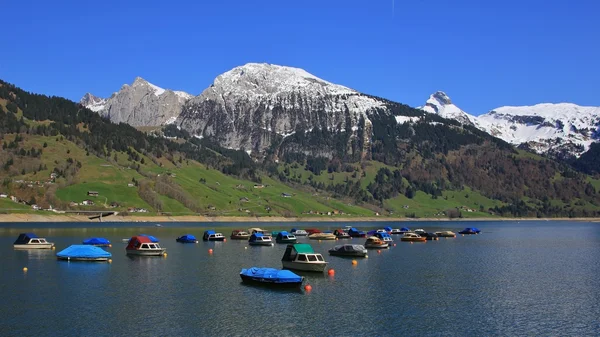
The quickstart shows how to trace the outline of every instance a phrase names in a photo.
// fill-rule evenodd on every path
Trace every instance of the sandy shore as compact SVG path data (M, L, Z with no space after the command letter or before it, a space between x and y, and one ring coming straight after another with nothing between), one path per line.
M443 219L436 218L421 218L417 219L407 218L373 217L292 217L288 218L284 217L225 217L187 216L137 216L133 215L125 216L117 216L104 217L103 222L214 222L322 222L347 222L396 221L400 222L417 221L549 221L575 221L600 222L600 218L494 218ZM99 219L91 220L87 216L83 215L54 214L0 214L0 223L15 222L99 222Z

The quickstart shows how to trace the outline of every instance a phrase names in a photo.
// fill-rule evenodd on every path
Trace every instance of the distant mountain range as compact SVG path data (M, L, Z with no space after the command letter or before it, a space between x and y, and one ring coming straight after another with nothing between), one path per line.
M547 103L530 106L507 106L494 109L487 113L479 116L474 116L460 109L444 92L438 91L430 96L425 105L421 107L424 111L437 114L445 118L453 119L465 124L472 125L490 134L514 145L529 149L541 154L560 155L571 155L578 157L589 149L591 144L600 140L600 107L584 107L569 103L552 104Z
M234 149L243 149L250 153L264 154L265 150L279 143L284 139L298 132L308 132L316 129L334 132L350 132L353 139L361 138L361 143L368 144L372 136L371 132L359 133L359 124L364 123L364 128L371 129L371 118L374 113L393 115L390 101L361 93L355 90L323 80L301 69L268 64L249 63L219 75L210 86L197 96L180 91L165 90L138 77L131 85L124 85L109 98L103 99L87 93L79 103L117 123L122 122L135 126L157 126L173 124L199 138L208 137L214 139L223 147ZM555 157L568 158L578 157L589 149L591 144L600 140L600 107L584 107L568 103L513 107L500 107L477 117L462 110L443 92L439 91L431 95L424 106L420 107L423 111L475 127L516 146ZM397 123L415 123L419 118L395 114Z

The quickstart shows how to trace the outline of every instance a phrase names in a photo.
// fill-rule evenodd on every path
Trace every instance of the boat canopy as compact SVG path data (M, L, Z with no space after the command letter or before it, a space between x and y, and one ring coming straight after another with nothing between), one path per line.
M277 239L281 239L285 236L289 236L291 234L286 231L282 231L277 234Z
M297 231L297 229L296 228L292 228L291 231L293 233Z
M143 243L156 243L153 241L147 236L139 235L141 236L135 236L130 239L128 245L125 249L137 249Z
M57 256L63 258L108 258L112 257L112 254L98 247L93 246L89 245L72 245L57 253Z
M255 240L260 237L268 237L270 236L264 235L261 233L253 233L250 238L251 241Z
M178 238L178 239L182 240L191 241L195 241L197 240L194 235L188 234L184 235L183 235Z
M385 238L391 238L390 234L386 233L378 232L380 233L375 233L375 236L382 239Z
M158 243L160 240L157 238L151 235L144 234L140 234L139 236L146 237L150 239L151 243Z
M86 245L106 245L110 244L110 241L105 238L99 238L93 237L95 238L90 238L83 241L83 244Z
M385 230L389 232L393 229L389 226L385 226L387 227L384 227Z
M14 243L15 244L24 244L29 243L30 239L37 238L39 237L33 233L21 233L17 239Z
M399 230L404 231L410 231L410 229L406 227L403 227Z
M302 281L302 277L288 270L281 270L273 268L263 268L254 267L247 269L242 269L240 274L242 275L269 280L278 280L278 283L296 283Z
M203 234L208 235L213 235L217 233L213 230L208 230Z
M286 247L286 250L282 258L282 261L294 261L297 255L300 254L314 254L314 250L310 244L306 244L302 243L300 244L291 244Z

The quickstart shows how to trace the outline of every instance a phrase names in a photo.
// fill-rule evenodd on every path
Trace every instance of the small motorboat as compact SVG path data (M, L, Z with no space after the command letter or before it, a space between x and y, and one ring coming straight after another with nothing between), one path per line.
M271 246L273 245L272 238L271 236L260 234L262 233L255 233L250 236L249 242L248 240L249 245L258 246Z
M347 239L351 238L349 234L343 230L341 229L337 229L332 233L339 239Z
M365 248L371 248L378 249L385 248L389 248L389 244L385 242L379 238L375 236L368 237L364 245Z
M393 240L391 236L386 232L379 232L374 235L380 239L385 242L389 244L392 244L393 242Z
M288 231L282 231L278 233L276 237L276 242L279 243L288 243L286 244L292 243L296 243L297 241L297 239L295 235L287 232Z
M338 238L332 233L316 233L308 235L308 238L314 240L335 240Z
M470 228L466 228L461 231L457 232L462 235L468 234L466 235L479 234L481 232L478 228L472 227Z
M87 244L85 245L72 245L57 253L56 255L59 260L78 261L108 261L112 256L112 254L99 247Z
M443 231L439 232L435 232L435 234L439 237L456 237L456 234L454 232L450 231Z
M438 235L432 232L426 232L426 233L421 235L423 238L424 236L426 240L431 240L429 241L435 240L439 240L439 239Z
M400 233L403 234L409 232L411 232L410 228L404 227L403 226L400 230Z
M176 239L177 242L184 243L198 243L198 241L195 236L190 234L185 234L187 235L183 235L177 238Z
M208 230L204 232L203 239L205 241L224 241L225 237L222 233L218 233L213 230Z
M426 240L426 238L419 235L415 233L407 232L409 233L405 233L401 238L401 241L410 242L425 242Z
M415 229L413 232L421 236L424 236L427 232L423 229L422 229L418 228L420 229Z
M135 236L130 239L126 249L127 255L152 256L162 256L165 252L167 248L161 248L158 242L153 242L149 237L145 236Z
M338 245L333 248L329 249L330 255L339 256L362 257L367 257L367 249L363 245L345 244L343 245Z
M16 249L51 249L54 247L54 243L49 242L44 238L39 237L33 233L21 233L12 246Z
M307 232L309 236L313 234L320 233L322 233L322 231L318 229L314 228L308 228L310 229L306 229L306 233Z
M248 240L250 237L250 233L247 232L243 230L233 230L231 234L230 238L234 240Z
M263 268L254 267L247 269L241 269L240 276L244 283L273 287L290 288L300 287L305 279L289 270L283 270L272 268Z
M392 229L391 227L387 226L383 228L385 229L384 230L389 234L391 233Z
M109 240L105 238L101 238L93 237L95 238L90 238L83 241L82 244L85 245L90 245L100 247L110 247L112 246Z
M291 233L295 235L296 237L303 236L307 236L309 235L308 232L302 229L297 229L293 228L291 231Z
M315 252L310 244L294 244L292 245L288 245L282 259L283 268L303 271L322 272L326 269L327 263L321 254Z
M392 229L390 232L390 234L395 235L403 234L406 232L404 232L400 229Z
M367 235L364 231L360 231L353 227L348 230L348 233L351 237L356 238L366 237Z

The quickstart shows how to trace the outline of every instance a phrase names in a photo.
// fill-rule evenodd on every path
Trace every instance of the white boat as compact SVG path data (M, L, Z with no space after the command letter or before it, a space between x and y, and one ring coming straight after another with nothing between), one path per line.
M273 244L272 237L267 235L264 235L260 233L255 233L250 236L250 238L248 242L249 245L258 246L272 246Z
M128 255L149 256L162 256L165 252L167 248L161 248L158 242L152 242L151 239L145 236L133 236L129 241L126 251Z
M364 245L365 248L389 248L389 244L385 242L379 238L374 236L368 237Z
M292 245L288 245L282 259L283 268L303 271L322 272L326 269L327 263L321 254L315 252L309 244L294 244Z
M21 233L12 246L16 249L53 249L54 243L48 241L44 238L37 237L34 233Z
M308 232L302 229L297 229L297 230L290 232L293 233L296 237L301 236L308 236Z

